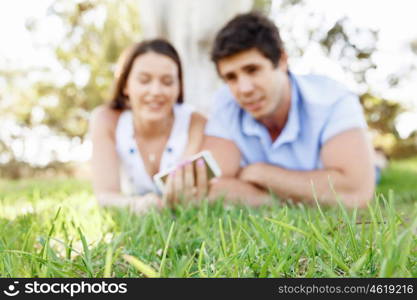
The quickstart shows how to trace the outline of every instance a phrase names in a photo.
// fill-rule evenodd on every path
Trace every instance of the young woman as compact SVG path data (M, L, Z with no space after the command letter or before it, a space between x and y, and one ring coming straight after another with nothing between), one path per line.
M119 67L116 71L113 91L110 103L96 108L93 113L90 128L93 145L92 168L94 191L100 205L109 206L129 207L136 212L145 212L151 207L161 207L165 205L161 199L161 195L152 181L152 176L161 170L174 166L199 150L206 120L202 115L192 111L190 107L183 104L183 79L180 59L174 47L165 40L156 39L135 44L126 51L119 61Z

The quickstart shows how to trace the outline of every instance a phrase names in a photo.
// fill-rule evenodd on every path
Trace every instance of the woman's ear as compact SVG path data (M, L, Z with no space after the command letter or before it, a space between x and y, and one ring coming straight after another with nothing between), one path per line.
M129 97L125 96L124 95L125 99L125 104L126 108L131 109L132 107L131 108L131 103Z
M125 104L128 109L131 109L130 99L129 98L127 90L127 83L124 88L122 90L122 97L124 98Z
M123 88L122 92L122 96L126 97L128 100L129 96L128 96L127 81L125 85Z

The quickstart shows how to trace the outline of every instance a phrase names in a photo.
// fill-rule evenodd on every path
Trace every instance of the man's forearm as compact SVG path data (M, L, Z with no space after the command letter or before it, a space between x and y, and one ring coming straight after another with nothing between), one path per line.
M302 201L310 203L314 203L316 198L321 204L335 204L338 198L348 206L364 206L372 195L365 189L357 188L351 184L346 176L341 171L333 170L294 171L266 164L259 164L253 167L258 169L253 172L247 172L245 175L245 169L241 174L240 178L249 182L263 187L270 190L285 199L291 199L297 201Z
M212 201L224 196L226 202L237 204L238 203L255 207L262 205L268 205L272 204L272 199L268 193L264 190L260 189L256 187L251 183L245 182L236 178L226 177L227 178L222 177L222 178L217 179L210 184L209 199Z

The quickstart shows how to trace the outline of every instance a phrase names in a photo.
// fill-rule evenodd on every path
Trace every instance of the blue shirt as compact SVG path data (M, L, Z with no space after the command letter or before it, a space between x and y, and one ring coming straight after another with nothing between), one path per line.
M205 129L205 135L223 138L234 142L241 152L241 167L258 162L267 163L293 170L311 170L318 169L323 167L320 157L320 151L323 145L331 138L349 129L367 127L363 112L357 96L335 81L325 77L316 75L306 75L300 76L289 73L291 84L291 104L287 121L280 135L273 142L268 131L264 125L256 120L239 106L226 85L216 93L212 114Z

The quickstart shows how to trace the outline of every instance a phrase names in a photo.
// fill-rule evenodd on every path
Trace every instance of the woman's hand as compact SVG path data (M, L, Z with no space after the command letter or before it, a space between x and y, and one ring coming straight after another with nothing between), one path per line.
M104 192L96 195L99 205L103 207L110 207L129 208L133 213L138 214L143 214L148 212L152 209L161 209L165 207L165 205L161 198L157 195L153 193L149 193L145 195L141 196L126 196L121 194L117 192Z
M178 166L178 168L168 176L166 187L164 194L164 201L171 207L182 202L197 204L199 200L207 195L208 189L207 167L203 159L199 159L195 162L188 161Z
M158 209L162 209L165 205L161 198L157 195L153 193L149 193L147 194L142 196L136 197L133 198L131 202L130 207L131 211L137 214L143 214L147 212L149 212L149 210L153 208Z

